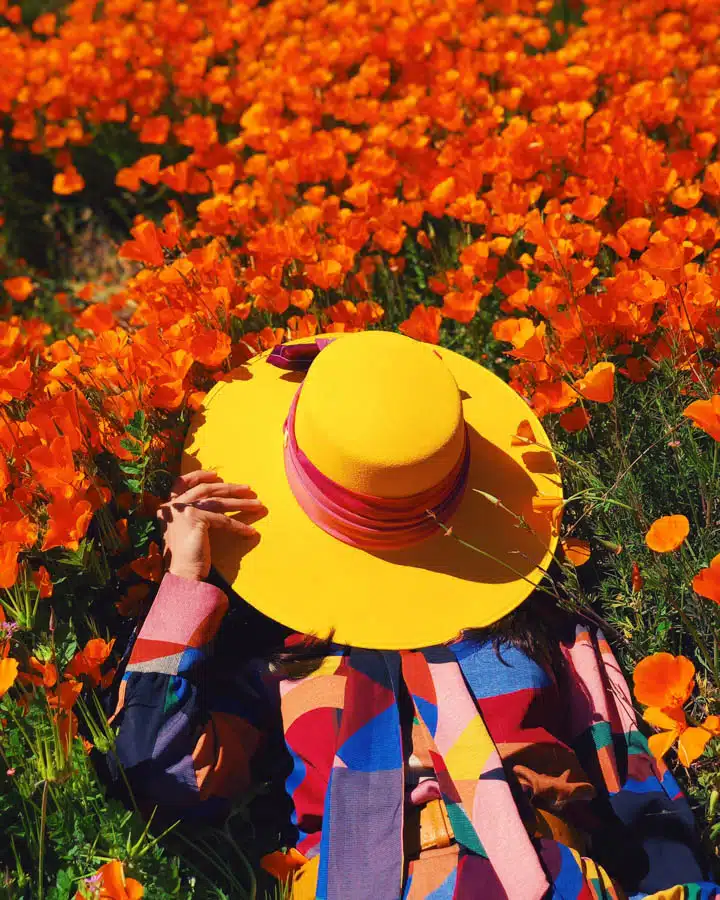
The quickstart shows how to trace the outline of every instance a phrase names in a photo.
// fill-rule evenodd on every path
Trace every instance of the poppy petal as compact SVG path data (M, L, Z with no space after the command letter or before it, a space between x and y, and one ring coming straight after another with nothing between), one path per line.
M575 538L566 538L561 542L565 557L570 563L576 567L582 566L590 559L591 553L590 544L586 541Z
M662 759L671 748L678 735L677 731L667 731L652 735L648 740L648 745L651 752L655 759Z
M662 553L671 552L679 548L688 536L690 528L688 519L683 515L673 515L662 517L653 522L645 537L646 545L653 551Z
M0 697L2 697L13 684L16 679L18 671L18 661L12 658L0 659Z
M710 732L701 727L689 727L681 733L678 743L678 758L683 765L687 767L702 755L706 745L712 736Z
M695 667L691 661L683 656L676 657L668 653L656 653L642 660L636 665L633 675L635 697L640 703L652 707L666 708L682 706L690 696L694 686Z

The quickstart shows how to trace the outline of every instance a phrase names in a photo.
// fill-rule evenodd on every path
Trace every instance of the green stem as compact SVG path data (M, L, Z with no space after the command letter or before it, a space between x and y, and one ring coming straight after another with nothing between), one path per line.
M715 658L715 654L711 654L707 645L704 640L700 635L697 629L680 604L671 599L671 603L677 610L685 626L692 636L697 644L704 658L705 664L711 671L714 677L716 686L720 686L720 675Z
M226 827L225 834L226 838L236 852L242 863L247 873L250 880L250 900L256 900L257 892L257 883L255 874L247 858L230 834Z
M47 800L49 784L46 778L43 785L43 790L41 806L40 831L39 835L38 856L38 879L37 892L38 900L43 900L44 892L44 867L45 845L45 835L47 820Z
M197 852L204 854L207 859L227 880L229 885L231 885L233 890L241 890L244 894L244 888L240 881L236 878L233 872L227 865L220 854L215 851L203 838L197 843L189 839L181 832L176 832L175 835L179 840L192 848Z
M12 720L14 725L23 736L30 750L35 752L35 747L28 734L20 721L16 716L11 708L8 708L7 711Z
M712 470L708 494L706 501L706 525L709 529L712 523L712 513L714 505L714 491L716 474L718 457L718 442L714 442L713 457Z

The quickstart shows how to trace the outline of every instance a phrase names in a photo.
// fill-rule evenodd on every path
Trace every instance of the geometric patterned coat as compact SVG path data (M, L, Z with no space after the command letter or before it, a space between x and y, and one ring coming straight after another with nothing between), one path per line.
M391 900L587 900L661 897L665 900L712 900L720 897L720 888L703 880L691 811L669 770L651 756L637 723L626 682L601 632L578 620L558 640L564 663L561 672L552 671L513 646L467 640L416 651L366 651L336 646L309 675L295 679L274 677L265 659L218 665L212 648L229 604L226 594L215 586L167 575L134 644L119 688L117 751L135 795L147 811L156 806L168 817L218 819L250 784L253 765L273 728L282 728L290 772L286 785L295 844L314 872L318 900ZM442 797L454 840L445 848L408 854L406 828L414 807ZM420 795L407 789L409 754L419 754L427 777Z

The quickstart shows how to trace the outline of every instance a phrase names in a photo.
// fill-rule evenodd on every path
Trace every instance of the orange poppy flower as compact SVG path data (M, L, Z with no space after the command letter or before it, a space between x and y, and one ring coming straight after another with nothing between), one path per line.
M720 554L717 554L711 561L709 566L701 570L694 578L692 582L692 586L694 591L701 596L712 600L720 605Z
M401 332L414 339L434 344L439 344L439 330L442 320L441 311L436 307L419 304L413 308L409 318L400 324L399 328Z
M17 277L9 278L3 281L3 287L10 297L17 302L24 302L33 292L35 287L31 279L26 276L19 276Z
M41 550L46 550L60 546L74 550L78 549L80 540L85 536L93 514L93 509L91 504L88 500L77 498L57 499L50 503L47 508L49 517L48 527Z
M101 679L101 668L108 658L114 645L114 638L109 643L99 637L88 641L83 649L77 652L65 670L65 675L77 678L84 676L88 677L93 684L98 685Z
M644 579L641 574L640 568L637 562L633 562L632 566L631 579L632 591L635 593L639 592L644 587Z
M678 187L673 192L671 196L672 202L683 209L688 210L692 208L698 204L702 198L703 192L700 184L696 183L690 185Z
M144 608L150 589L147 584L131 585L115 606L119 614L124 617L135 617L141 614Z
M646 382L649 374L652 370L652 364L646 359L640 359L631 356L627 360L624 368L619 371L630 380L636 383L642 383Z
M44 13L37 17L32 24L32 28L33 32L47 36L51 35L55 32L57 16L52 13Z
M455 191L456 186L454 177L450 176L438 184L432 189L428 198L429 206L433 211L434 215L441 216L447 203L450 202Z
M574 384L575 390L585 399L602 403L612 402L614 395L614 383L615 367L613 363L604 362L597 364L581 379Z
M69 195L83 190L86 182L74 166L69 165L61 172L55 174L52 187L53 192L60 195Z
M92 890L96 891L97 900L140 900L144 895L144 887L136 880L125 876L122 862L118 860L113 860L101 867L95 875L86 880L86 892L77 892L74 900L82 900Z
M162 359L161 364L154 366L153 388L148 401L153 408L168 409L175 409L180 406L185 398L187 388L185 378L193 363L193 356L185 350L180 349L169 354Z
M591 418L583 406L578 404L562 414L559 419L560 426L566 431L572 433L582 431L589 423Z
M720 162L715 162L708 165L705 171L704 179L702 186L704 192L712 196L716 197L720 196Z
M152 118L148 118L144 122L139 135L139 140L143 143L164 144L167 139L170 127L170 121L167 116L162 115Z
M590 544L586 541L575 538L569 537L561 540L561 544L565 557L573 566L578 567L582 566L590 559L591 553Z
M25 682L33 684L37 686L41 685L47 688L53 687L58 682L58 675L56 666L51 662L42 662L32 655L29 661L29 665L32 672L28 673L22 673L19 678Z
M130 563L130 569L142 578L155 582L160 582L162 575L163 564L162 557L157 543L153 541L150 545L147 556L143 558L136 559Z
M118 251L118 256L123 259L135 260L156 267L162 266L165 261L157 227L153 222L145 221L130 230L134 240L126 241Z
M25 398L33 382L33 375L30 364L27 360L18 360L12 367L4 369L0 368L0 402L6 403L13 399L21 399Z
M357 307L358 320L364 326L373 325L379 323L385 317L385 309L378 303L371 300L363 300L357 303Z
M229 335L215 329L207 329L194 336L190 344L190 352L196 361L210 368L217 368L228 357L231 351L231 341Z
M689 534L690 526L688 519L683 515L672 515L659 518L653 522L645 537L645 543L653 551L663 553L675 551L683 544Z
M684 656L675 656L665 652L654 654L640 661L636 666L633 673L634 691L636 699L644 705L663 708L672 707L681 707L691 695L695 682L695 668L692 662Z
M302 311L306 311L312 303L314 298L314 294L312 290L308 289L300 289L290 291L289 299L289 303Z
M4 695L14 683L18 674L18 660L9 657L0 659L0 698Z
M13 586L17 580L19 572L18 558L21 546L18 542L5 541L0 544L0 588L9 588Z
M720 395L714 395L708 400L697 400L692 403L683 411L683 415L692 420L695 425L704 431L716 440L720 441Z
M596 219L606 204L608 199L595 195L589 194L575 200L571 205L570 210L573 215L581 219L590 221Z
M677 739L678 743L677 752L679 760L683 766L687 767L702 755L709 740L714 736L711 730L701 726L688 726L684 711L680 708L670 708L662 709L655 707L650 707L644 711L643 719L653 726L662 730L658 733L653 735L648 739L649 748L655 759L660 759L669 751Z
M188 164L185 160L176 164L167 167L161 170L160 175L160 181L171 189L179 193L184 193L188 187L190 169Z
M38 535L38 526L29 516L24 514L21 506L26 506L33 502L32 494L23 494L23 489L16 487L13 494L13 500L0 507L0 538L12 542L16 542L23 547L30 547L36 542Z
M117 172L115 178L115 183L117 187L123 188L134 193L140 190L140 176L134 166L121 168Z
M73 741L78 737L79 725L77 717L74 712L60 708L52 715L53 723L57 729L59 742L64 752L66 757L70 757Z
M714 715L708 715L702 723L701 727L710 732L714 736L720 736L720 716Z
M313 285L325 290L339 286L342 282L345 274L341 263L334 259L327 259L315 264L310 264L305 267L305 271L307 276Z
M47 692L48 704L51 708L59 711L68 712L72 709L78 697L82 691L83 685L78 681L70 679L60 682L54 689Z
M631 249L638 251L643 251L647 245L652 224L650 219L638 217L627 220L619 229L618 233L628 244Z
M141 180L151 185L157 185L160 178L160 170L161 158L159 154L152 154L141 158L135 162L133 167L139 178Z
M111 308L105 303L93 303L80 314L75 320L77 327L94 331L96 334L100 334L111 329L116 324L114 318Z
M211 116L202 116L198 114L191 114L181 123L175 126L174 131L181 143L192 147L198 151L207 150L218 138L215 119Z
M682 245L671 240L653 242L648 249L644 252L640 260L643 265L655 276L663 280L669 285L679 284L683 280L685 264L692 258L692 251Z
M444 299L444 304L441 311L443 316L450 318L462 323L468 323L473 319L477 311L481 297L480 291L474 290L466 290L464 291L451 291L445 294Z
M546 352L545 340L546 326L544 322L536 326L531 319L524 318L500 320L493 325L493 334L496 339L511 342L515 349L507 354L520 359L532 361L540 361L544 360Z
M295 848L291 848L286 852L278 850L264 856L260 859L260 864L263 869L281 882L285 882L299 869L308 862L307 858Z
M549 413L562 411L577 401L577 393L566 381L548 381L538 385L532 398L532 403L539 416L543 416Z

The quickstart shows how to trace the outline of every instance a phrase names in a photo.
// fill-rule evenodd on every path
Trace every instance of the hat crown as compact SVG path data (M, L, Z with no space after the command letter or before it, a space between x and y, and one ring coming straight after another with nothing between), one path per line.
M349 491L385 498L409 497L432 488L449 475L464 450L465 432L460 392L451 372L435 349L398 334L378 331L353 334L332 342L316 358L306 376L296 409L295 434L299 447L320 472Z

